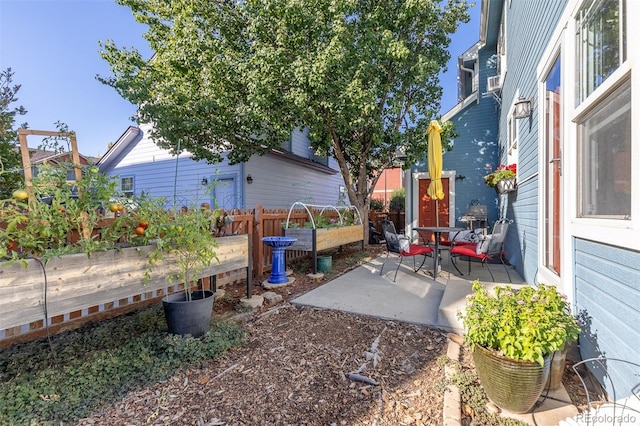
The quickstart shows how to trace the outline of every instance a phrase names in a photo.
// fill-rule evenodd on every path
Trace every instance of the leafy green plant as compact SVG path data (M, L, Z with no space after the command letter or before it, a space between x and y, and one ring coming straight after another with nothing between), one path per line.
M24 179L21 172L22 168L20 153L15 144L17 140L16 117L27 114L26 109L22 106L12 106L12 104L18 101L18 95L21 85L17 84L13 84L13 77L15 73L9 67L5 70L0 71L0 199L9 198L13 192L24 186ZM25 127L26 123L20 126Z
M376 198L372 198L370 201L370 207L369 205L370 210L377 211L383 211L385 207L385 202L381 199Z
M230 217L225 218L219 209L209 210L197 208L176 212L165 209L165 200L151 197L143 193L139 197L119 198L116 189L118 179L102 175L94 165L82 166L82 179L72 183L67 183L67 175L74 168L71 164L64 163L53 165L44 165L39 168L37 176L33 180L33 197L29 199L25 190L12 198L0 201L0 238L5 244L0 244L0 257L13 261L36 257L47 260L53 256L84 252L89 256L94 252L116 248L122 245L136 246L155 244L157 248L149 254L150 268L170 254L176 261L180 272L167 275L169 281L178 280L187 284L206 265L216 258L215 251L214 226L222 227L230 223ZM105 221L108 211L113 212L114 220ZM68 237L75 231L78 236L75 242Z
M512 164L507 166L503 165L498 166L495 171L485 176L484 176L486 187L495 187L500 180L506 179L513 178L517 176L517 164Z
M313 222L305 222L305 228L313 229L315 223L315 228L326 228L337 227L341 226L339 219L323 214L319 214L313 217Z
M405 192L404 188L400 188L393 191L391 199L389 203L389 211L405 211Z
M527 286L517 289L507 286L496 286L493 293L489 292L477 279L472 285L473 293L468 296L465 311L457 314L462 320L465 332L465 342L470 343L472 350L477 345L497 351L502 355L511 359L537 362L543 365L545 356L559 350L566 344L576 340L580 330L576 318L571 314L569 304L564 296L553 286L541 284L535 287Z
M0 258L7 258L13 261L31 257L37 257L45 259L62 254L83 252L89 255L96 251L106 250L114 247L115 241L101 239L97 230L105 217L105 212L108 207L110 198L116 193L116 180L99 173L97 167L90 165L81 167L83 178L70 184L66 179L73 166L67 163L52 165L46 164L39 166L37 175L32 182L32 198L27 198L27 191L16 191L12 198L0 200L0 222L6 224L0 228L0 239L9 243L0 245ZM78 235L77 241L72 241L68 236L74 229Z
M114 402L129 392L168 378L179 371L199 366L226 353L229 349L242 343L244 338L244 332L240 325L232 322L215 322L210 330L201 338L184 337L167 334L162 309L158 304L145 310L87 326L77 330L54 336L50 348L45 340L15 345L10 348L0 352L0 424L59 424L71 422L88 415L102 405Z
M152 268L157 262L167 260L169 255L175 259L179 271L175 273L169 273L165 276L170 283L177 279L179 283L185 283L185 292L188 300L190 300L190 284L193 278L199 274L203 267L208 266L213 260L217 260L215 249L217 245L213 234L213 230L218 219L217 215L210 215L207 210L196 208L175 212L169 211L157 219L159 225L147 228L147 239L152 238L156 245L156 249L149 254L149 261Z

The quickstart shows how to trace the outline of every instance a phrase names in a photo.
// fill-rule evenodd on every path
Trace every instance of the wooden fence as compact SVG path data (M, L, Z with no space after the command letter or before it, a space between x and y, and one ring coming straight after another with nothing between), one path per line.
M405 224L405 211L392 211L386 212L369 210L369 220L373 222L374 226L378 232L382 232L381 221L387 219L394 223L396 230L400 231L404 230Z
M162 288L103 303L64 313L60 313L49 317L46 326L44 319L26 322L22 325L0 330L0 349L9 346L15 342L31 340L53 333L75 328L87 322L103 320L148 306L159 302L166 293ZM260 277L272 268L272 249L261 242L263 237L284 235L283 225L287 220L289 209L265 209L259 204L254 210L233 210L225 212L234 219L219 231L219 236L248 234L250 243L250 251L252 270L250 275L254 278ZM228 285L239 285L246 284L246 274L239 270L225 272L215 276L215 287L222 288ZM289 220L301 226L309 220L307 210L298 209L291 212ZM300 250L286 250L287 261L303 257L310 256L309 252ZM204 277L203 282L205 288L213 288L213 277ZM178 291L184 288L183 283L169 288L169 292ZM68 239L69 243L77 240L77 235L69 234ZM110 226L113 221L107 219L101 226ZM5 266L0 265L0 275ZM321 213L314 210L311 214ZM330 216L333 212L324 212Z

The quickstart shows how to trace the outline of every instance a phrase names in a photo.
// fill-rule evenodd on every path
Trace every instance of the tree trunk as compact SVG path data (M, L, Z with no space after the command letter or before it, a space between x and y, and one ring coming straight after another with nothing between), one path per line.
M357 208L363 222L364 226L364 244L367 245L369 244L369 235L368 216L369 212L366 194L357 193L356 196L357 196L356 200L351 200L351 203ZM361 200L361 198L364 194L364 200Z

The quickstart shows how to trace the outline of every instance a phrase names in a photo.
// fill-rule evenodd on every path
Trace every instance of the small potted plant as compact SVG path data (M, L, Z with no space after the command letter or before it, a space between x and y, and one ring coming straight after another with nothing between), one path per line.
M497 286L490 292L477 280L472 283L473 293L467 297L465 312L458 314L463 323L466 343L470 345L478 376L489 398L500 408L515 413L526 413L532 408L542 392L549 375L552 354L576 340L580 331L576 318L571 314L569 304L564 296L553 286L541 284L537 286L524 286L516 289L509 286Z
M202 288L194 290L194 283L203 269L218 259L216 253L217 244L213 232L212 218L204 209L192 208L175 212L167 211L164 220L157 218L159 224L154 227L150 226L144 231L149 231L146 237L156 244L156 249L149 254L149 262L152 268L162 267L165 272L165 278L170 284L175 282L184 284L184 291L168 295L162 300L169 332L182 335L189 334L199 338L209 329L214 297L214 292Z
M516 164L511 164L506 166L502 165L498 166L493 172L483 177L487 186L495 189L498 194L506 193L514 191L517 189L516 177L517 175L517 168Z

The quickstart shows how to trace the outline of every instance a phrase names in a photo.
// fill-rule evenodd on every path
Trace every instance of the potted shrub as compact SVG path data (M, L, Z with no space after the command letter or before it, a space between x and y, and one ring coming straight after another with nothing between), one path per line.
M509 166L501 165L494 171L484 177L485 183L488 187L494 188L498 194L506 193L514 191L517 189L517 184L516 180L517 172L517 168L516 164L510 164Z
M198 281L201 272L214 261L218 261L215 249L217 245L213 232L215 217L211 216L206 209L192 208L173 213L172 211L165 212L164 216L158 219L158 225L146 227L145 237L155 244L155 249L149 255L150 269L162 270L168 283L184 284L184 291L164 296L162 300L168 327L171 333L183 335L190 334L196 337L202 336L209 328L214 298L214 293L201 287L194 291L194 282ZM141 217L145 214L144 210L140 212Z
M537 286L526 286L516 289L509 286L497 286L490 292L477 280L472 283L473 293L467 297L465 312L459 314L464 326L465 342L470 345L474 362L480 381L490 400L502 409L516 413L526 413L532 408L542 392L550 371L551 355L576 339L580 331L576 318L571 314L569 305L565 297L557 291L555 287L542 284Z

